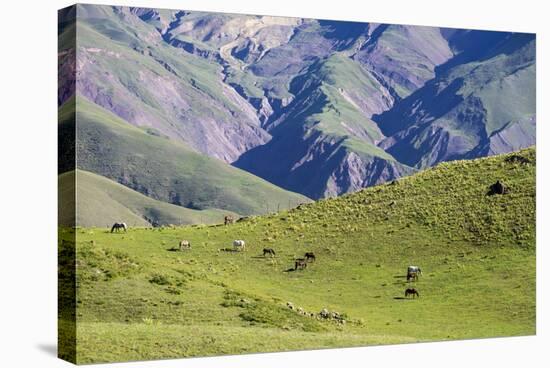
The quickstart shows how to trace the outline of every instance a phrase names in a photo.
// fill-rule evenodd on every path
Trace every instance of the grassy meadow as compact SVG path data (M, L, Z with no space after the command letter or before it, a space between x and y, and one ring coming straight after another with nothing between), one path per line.
M480 159L447 163L389 184L373 187L334 199L326 199L287 211L255 217L230 225L198 225L151 228L131 227L127 233L110 233L108 228L60 228L60 261L70 259L73 242L76 237L76 363L85 363L371 345L428 341L526 335L535 334L535 148L516 153ZM302 270L293 271L294 259L313 251L317 259ZM417 282L407 283L405 276L408 265L419 265L424 272ZM504 195L487 195L488 187L497 180L502 180L510 192ZM319 318L319 313L323 308L343 314L346 323ZM246 240L246 251L232 251L233 239ZM404 289L414 286L420 294L419 298L404 298ZM179 252L178 243L183 239L191 241L191 249ZM70 313L60 312L60 326L69 325ZM274 248L276 257L262 256L262 248ZM62 355L72 347L62 345L59 349ZM60 293L71 293L70 289L60 288ZM522 156L526 162L510 159Z

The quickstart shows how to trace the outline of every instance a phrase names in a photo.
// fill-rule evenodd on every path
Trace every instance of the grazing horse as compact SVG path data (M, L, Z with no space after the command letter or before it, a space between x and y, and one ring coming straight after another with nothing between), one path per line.
M407 296L412 295L413 298L418 297L419 297L419 295L418 291L414 288L407 288L405 291L405 297L409 297Z
M263 250L263 254L264 258L267 254L271 255L271 257L274 257L276 255L274 250L271 248L264 248Z
M301 258L295 260L295 265L294 270L303 269L305 269L307 267L307 263L305 259Z
M412 281L410 280L417 281L418 279L418 272L408 272L407 275L407 281Z
M513 155L508 157L505 159L505 162L510 163L514 163L527 164L531 163L531 160L525 157L517 155Z
M305 257L306 262L307 261L315 261L316 259L316 258L313 252L306 252L304 257Z
M235 220L233 216L230 215L226 215L224 218L224 225L233 224Z
M407 273L407 281L409 281L412 279L416 281L422 273L420 267L416 266L408 266Z
M497 182L489 186L489 190L487 193L487 195L493 195L497 194L499 195L503 195L508 193L508 188L499 180L497 180Z
M126 233L127 229L127 225L124 223L114 223L111 229L111 233L113 233L116 229L117 233L120 229L123 229Z
M233 245L234 249L239 251L241 250L245 250L245 241L243 240L234 240Z
M187 249L191 249L191 243L187 240L181 240L179 244L180 251L183 251Z

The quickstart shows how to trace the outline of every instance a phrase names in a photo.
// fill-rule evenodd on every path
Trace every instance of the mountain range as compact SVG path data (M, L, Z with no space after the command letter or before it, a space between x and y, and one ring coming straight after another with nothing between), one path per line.
M60 124L60 174L77 169L98 175L157 201L196 210L228 211L244 215L262 213L303 202L339 195L406 176L445 161L474 158L513 151L535 144L536 108L535 103L536 37L530 34L248 15L76 4L59 12L59 112L67 124ZM76 120L76 149L68 143ZM76 164L64 162L62 157L69 157L76 152Z

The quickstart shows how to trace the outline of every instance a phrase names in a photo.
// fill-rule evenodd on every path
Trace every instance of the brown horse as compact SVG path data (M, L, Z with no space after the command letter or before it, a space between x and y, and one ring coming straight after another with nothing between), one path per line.
M405 291L405 297L409 297L407 296L412 295L413 298L418 297L419 297L419 295L418 291L414 288L407 288Z
M316 259L316 258L313 252L306 252L304 257L305 257L306 262L307 261L315 261Z
M414 271L416 272L408 272L407 275L407 281L412 281L410 280L417 281L419 277L418 276L418 272Z
M494 194L502 195L507 194L509 191L507 187L499 180L497 180L497 182L489 186L489 190L487 193L487 195L496 195Z
M307 263L305 259L301 258L295 260L295 265L294 270L303 269L305 269L307 267Z
M224 218L224 225L233 224L235 220L233 216L230 215L226 215Z
M269 254L270 255L272 256L270 257L274 257L276 255L274 250L271 248L264 248L263 251L263 255L264 257Z

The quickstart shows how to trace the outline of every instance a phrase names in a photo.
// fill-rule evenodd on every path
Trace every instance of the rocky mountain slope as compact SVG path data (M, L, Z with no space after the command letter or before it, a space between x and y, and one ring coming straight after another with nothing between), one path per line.
M76 52L77 93L133 125L183 143L200 153L225 161L289 190L302 193L313 199L337 195L394 179L446 160L484 156L518 149L535 144L535 35L308 19L86 5L78 5L76 13L79 19L77 48L60 56L60 68L71 70L69 52ZM60 103L72 95L71 84L61 83Z
M408 165L423 168L431 166L439 162L463 158L471 158L513 151L534 144L535 138L535 78L535 40L531 35L519 34L509 34L495 45L485 50L474 60L444 68L436 77L393 108L382 114L376 119L383 132L389 136L379 145L398 160Z
M286 191L249 173L233 167L219 160L202 155L181 143L142 128L133 127L107 110L96 105L80 96L75 99L69 100L60 108L60 116L76 116L60 123L60 130L68 130L77 120L76 159L76 168L102 176L161 203L166 202L180 207L188 212L175 221L158 221L161 216L140 216L151 223L188 223L200 217L198 212L193 213L189 210L221 210L246 215L262 213L296 206L309 200L302 195ZM116 195L112 198L126 207L144 207L135 201L142 202L137 196L124 195L127 200L118 200ZM149 201L149 210L158 214L165 210ZM211 213L202 214L206 222L211 222ZM72 168L67 165L59 169L65 168L69 172ZM219 215L217 222L223 221L223 216ZM139 215L146 213L141 211L133 211ZM89 184L99 182L89 180ZM105 206L110 206L109 201Z
M267 144L254 148L242 155L234 165L253 173L285 188L292 188L312 198L319 198L338 195L349 191L353 191L412 173L413 169L401 164L377 146L377 142L381 140L384 136L376 124L368 117L375 111L381 111L380 106L390 106L391 95L381 95L378 89L376 80L372 75L348 58L340 55L334 55L310 66L307 71L292 80L290 90L295 97L278 119L271 123L269 132L274 136Z

